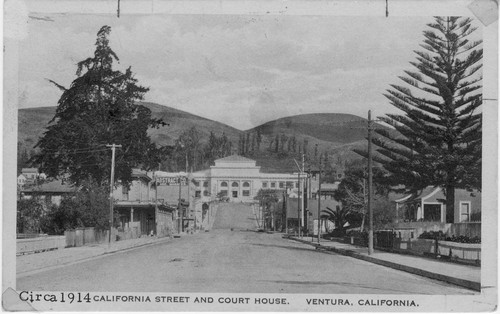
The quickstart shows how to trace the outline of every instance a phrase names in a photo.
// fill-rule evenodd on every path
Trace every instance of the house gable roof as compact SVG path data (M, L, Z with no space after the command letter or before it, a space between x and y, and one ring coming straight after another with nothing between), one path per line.
M38 168L22 168L21 173L38 173Z
M34 193L71 193L76 191L77 189L76 187L70 184L63 184L62 180L55 180L51 181L47 181L41 184L28 187L24 188L21 192Z

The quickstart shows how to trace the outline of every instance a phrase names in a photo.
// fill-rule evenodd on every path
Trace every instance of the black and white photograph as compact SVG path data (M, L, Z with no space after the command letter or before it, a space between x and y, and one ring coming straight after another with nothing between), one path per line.
M498 148L498 5L496 1L426 1L306 2L172 1L5 1L4 28L2 303L5 311L147 311L320 312L492 311L497 308Z

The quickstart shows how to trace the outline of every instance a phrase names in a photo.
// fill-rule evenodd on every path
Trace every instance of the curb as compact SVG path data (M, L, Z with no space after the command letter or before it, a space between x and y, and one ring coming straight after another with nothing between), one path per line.
M152 245L162 243L167 241L164 240L171 240L170 237L163 237L165 238L161 238L156 241L147 243L140 244L140 245L123 248L109 251L105 251L102 255L112 254L113 253L122 252L139 248ZM96 255L99 256L101 255Z
M151 242L142 244L135 246L113 250L111 251L105 251L101 253L95 255L82 258L71 261L61 264L39 268L22 272L16 273L16 278L22 278L28 276L37 274L46 271L57 269L63 267L80 263L92 260L103 257L107 255L132 250L139 248L153 245L158 244L165 242L167 242L163 240L170 240L170 237L162 238L155 242Z
M445 275L424 270L414 267L403 265L388 261L378 259L373 257L360 254L350 250L340 249L332 247L326 247L319 244L315 244L305 240L285 236L285 238L307 244L314 246L318 250L329 252L333 252L358 259L366 261L383 266L433 279L449 283L480 292L481 290L481 286L480 282L477 282Z

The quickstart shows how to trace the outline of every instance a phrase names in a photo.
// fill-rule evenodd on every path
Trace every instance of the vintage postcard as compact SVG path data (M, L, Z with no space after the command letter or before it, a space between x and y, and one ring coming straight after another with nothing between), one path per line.
M496 1L212 1L115 0L111 1L5 1L4 10L2 304L5 311L334 312L486 312L497 308L498 38L498 5Z

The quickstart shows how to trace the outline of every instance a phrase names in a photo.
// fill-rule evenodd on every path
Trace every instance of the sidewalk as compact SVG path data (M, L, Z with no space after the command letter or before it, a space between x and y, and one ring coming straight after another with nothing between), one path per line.
M310 237L301 238L287 235L283 237L304 243L314 246L318 250L337 253L377 264L399 270L461 286L472 290L481 291L481 268L476 266L461 265L434 260L428 258L387 252L375 250L372 255L368 255L368 248L322 239L318 245L316 238L312 242Z
M158 238L154 237L144 237L140 238L113 242L109 245L105 243L86 246L67 248L44 252L17 256L16 259L16 273L18 278L30 275L43 271L57 268L63 266L84 261L104 255L157 243L169 241L169 237Z

